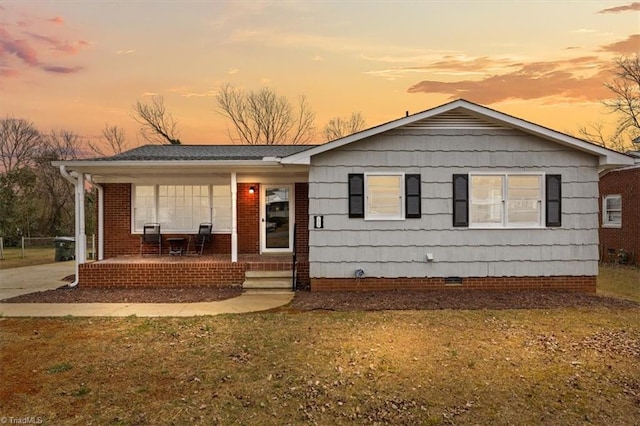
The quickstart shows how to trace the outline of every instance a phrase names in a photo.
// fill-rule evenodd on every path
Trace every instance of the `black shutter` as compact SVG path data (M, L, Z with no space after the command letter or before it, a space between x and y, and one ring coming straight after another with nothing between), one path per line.
M468 227L469 222L468 217L468 174L453 174L453 227Z
M561 175L545 175L546 199L546 227L561 227L561 218L562 214L561 207Z
M420 174L405 174L405 218L421 218L421 178Z
M364 174L348 174L349 198L349 218L364 218Z

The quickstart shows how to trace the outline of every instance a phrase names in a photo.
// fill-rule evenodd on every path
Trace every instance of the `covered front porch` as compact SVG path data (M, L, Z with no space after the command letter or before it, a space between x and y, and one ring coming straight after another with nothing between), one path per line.
M88 287L114 287L119 288L142 287L192 287L196 286L217 287L242 286L250 272L280 271L279 276L290 280L292 289L308 286L308 261L306 257L296 259L294 272L294 260L292 254L239 254L237 261L233 262L230 254L214 254L203 256L121 256L79 265L79 282Z
M255 146L249 147L225 146L145 146L108 158L54 163L76 187L76 281L70 285L126 287L137 286L241 286L246 280L247 273L253 271L280 271L293 274L293 255L297 254L301 266L300 282L308 282L308 238L308 165L280 165L279 157L307 148ZM97 190L97 262L88 263L83 242L85 238L85 187L89 181ZM198 240L199 226L209 223L211 229L206 245L198 251L202 256L165 256L170 253L194 253L193 243ZM156 224L160 243L153 247L141 244L146 226ZM173 250L173 243L180 245L181 250ZM140 256L155 252L155 256Z

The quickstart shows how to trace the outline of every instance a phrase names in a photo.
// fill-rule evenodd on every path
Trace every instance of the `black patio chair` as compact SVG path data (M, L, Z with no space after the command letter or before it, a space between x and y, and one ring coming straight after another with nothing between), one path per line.
M161 255L162 251L161 251L162 241L160 227L160 223L145 223L143 226L143 233L141 237L140 246L140 255L142 256L144 253L144 247L148 245L151 246L158 246L158 255Z
M198 230L198 234L192 236L195 242L196 255L202 256L204 249L205 243L212 241L212 223L201 223ZM188 253L189 248L187 248Z

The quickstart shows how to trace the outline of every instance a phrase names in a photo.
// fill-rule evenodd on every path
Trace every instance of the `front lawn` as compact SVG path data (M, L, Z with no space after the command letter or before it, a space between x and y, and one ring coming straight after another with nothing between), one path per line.
M608 265L600 264L599 273L597 284L597 294L605 296L631 300L636 302L640 302L640 267L636 266Z
M23 257L21 248L6 248L5 246L3 253L4 259L0 259L0 269L7 269L26 266L30 266L42 264L53 263L55 255L55 249L52 247L39 247L25 248Z
M347 424L351 423L384 424L632 424L640 418L640 309L565 308L525 310L474 310L355 312L297 312L293 310L217 317L93 319L71 318L45 319L0 318L0 417L41 416L46 424Z

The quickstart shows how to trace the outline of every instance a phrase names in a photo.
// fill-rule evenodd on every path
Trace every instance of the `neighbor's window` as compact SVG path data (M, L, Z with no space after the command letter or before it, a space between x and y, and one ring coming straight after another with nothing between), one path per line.
M542 202L543 198L542 183L542 175L516 174L475 174L470 176L470 203L469 207L470 219L469 226L474 227L534 227L543 226Z
M400 173L395 174L365 174L365 194L366 204L365 218L375 220L396 220L404 219L404 203L403 199L404 191L404 175Z
M604 197L603 202L603 226L616 227L621 227L622 217L622 204L621 195L615 194L617 195L608 195Z
M197 232L199 224L205 222L213 222L213 231L228 231L231 227L231 194L229 185L135 185L133 193L133 223L134 231L141 231L144 223L151 222L160 222L162 232Z

